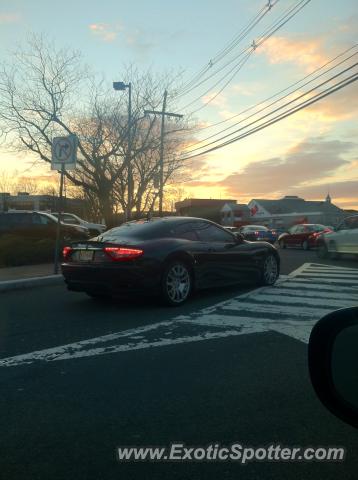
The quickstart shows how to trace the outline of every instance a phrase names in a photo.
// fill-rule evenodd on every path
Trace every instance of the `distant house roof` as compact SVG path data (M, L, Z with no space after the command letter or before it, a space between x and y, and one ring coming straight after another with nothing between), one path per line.
M273 215L296 213L308 213L312 212L333 213L339 213L343 211L340 208L329 202L325 201L307 201L299 197L293 196L288 196L277 200L253 199L253 201L258 203L268 212Z
M194 199L190 198L192 199L186 199L175 203L175 207L177 210L181 208L188 207L219 207L225 204L226 203L232 203L236 204L236 200L228 199Z
M249 211L247 204L240 204L226 203L222 208L221 210L222 212L227 211L239 212L241 213L243 212L248 213Z

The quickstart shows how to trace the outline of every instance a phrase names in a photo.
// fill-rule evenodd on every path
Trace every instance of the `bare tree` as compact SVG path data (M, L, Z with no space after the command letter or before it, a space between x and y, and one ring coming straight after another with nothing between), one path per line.
M22 177L20 176L17 180L15 184L16 191L19 192L25 192L29 194L30 195L34 195L39 193L39 188L37 183L35 179L30 177Z
M46 162L50 163L52 138L75 133L78 138L78 157L77 170L65 173L72 184L82 189L86 198L91 199L93 204L97 203L99 211L110 226L113 211L120 209L125 211L128 201L128 180L127 175L128 161L132 161L133 173L132 197L129 201L137 212L152 208L156 197L155 186L159 157L159 123L155 117L151 119L142 117L144 109L159 109L163 90L169 87L174 80L165 75L154 76L149 72L141 73L129 66L121 76L125 82L131 81L133 86L132 123L128 125L126 95L113 91L103 80L98 82L83 64L80 53L57 48L46 39L37 36L30 38L27 48L15 52L12 65L3 65L0 72L0 122L3 137L9 147L22 151L29 150ZM188 131L187 126L178 125L176 134L166 142L166 158L165 181L169 180L180 168L180 162L175 159L175 154L183 143L182 133ZM133 140L132 151L128 152L128 130L130 126Z
M1 173L0 171L0 193L13 193L15 190L15 186L14 177L16 176L17 172L2 171Z

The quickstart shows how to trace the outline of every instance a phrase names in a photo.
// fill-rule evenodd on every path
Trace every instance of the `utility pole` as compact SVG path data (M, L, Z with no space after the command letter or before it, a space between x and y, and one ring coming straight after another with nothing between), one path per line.
M131 219L132 202L133 178L132 164L131 160L132 146L132 85L130 81L127 85L123 82L113 82L113 86L114 90L121 91L128 89L128 121L127 144L128 142L127 151L127 156L126 160L127 166L127 183L128 181L127 190L127 195L128 193L127 202L126 221Z
M146 110L143 112L147 115L148 114L161 115L161 122L160 145L159 173L159 216L161 217L163 213L163 203L164 181L164 147L165 125L165 118L166 116L170 117L181 118L184 116L183 115L169 112L166 112L167 97L168 93L165 89L164 93L162 109L161 111L150 110Z

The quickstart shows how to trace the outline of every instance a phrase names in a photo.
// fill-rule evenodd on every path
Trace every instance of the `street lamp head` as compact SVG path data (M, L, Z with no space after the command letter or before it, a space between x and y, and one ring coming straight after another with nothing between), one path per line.
M117 90L122 91L126 89L126 88L130 86L128 85L123 82L113 82L113 86L114 90Z

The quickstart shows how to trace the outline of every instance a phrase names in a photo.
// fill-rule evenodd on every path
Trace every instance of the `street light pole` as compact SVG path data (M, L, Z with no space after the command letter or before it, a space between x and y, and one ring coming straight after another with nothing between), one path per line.
M164 93L162 109L161 118L161 127L160 150L160 160L159 183L159 216L162 217L163 209L163 201L164 179L164 146L165 124L165 114L167 98L167 90L165 90Z
M164 182L164 147L165 125L165 118L166 116L170 117L181 118L184 116L183 115L174 113L166 112L167 97L168 93L165 89L164 93L162 109L161 111L150 110L146 110L143 112L147 115L148 114L161 115L161 122L160 145L159 172L159 216L161 217L163 213L163 204Z
M132 122L132 85L130 81L127 85L123 82L113 82L113 86L114 90L121 91L128 89L128 120L127 143L128 142L126 159L127 167L127 208L125 213L127 221L131 219L132 202L133 186L133 176L131 160L132 146L132 134L131 130Z
M127 210L127 221L131 219L132 204L133 186L133 177L131 157L132 151L132 90L131 81L128 84L128 139L127 154L128 176L128 187Z

